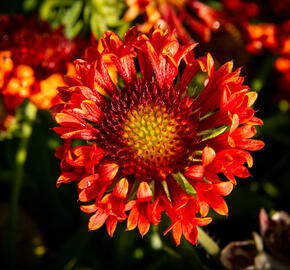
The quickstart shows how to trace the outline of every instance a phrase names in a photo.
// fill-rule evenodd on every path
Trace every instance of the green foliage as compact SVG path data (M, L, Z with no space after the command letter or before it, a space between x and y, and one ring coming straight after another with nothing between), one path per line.
M39 4L39 14L41 19L49 22L53 28L63 26L65 35L69 38L74 38L82 31L88 34L92 31L93 35L97 38L101 37L106 30L113 30L122 36L129 27L130 25L122 20L123 12L124 14L125 5L124 1L118 0L41 0L25 0L23 4L23 9L27 12L34 10Z

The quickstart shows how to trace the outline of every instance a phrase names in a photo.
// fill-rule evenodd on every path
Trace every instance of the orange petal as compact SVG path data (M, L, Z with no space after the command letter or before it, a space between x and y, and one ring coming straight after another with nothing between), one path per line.
M87 213L91 213L95 212L98 208L96 204L92 204L90 205L83 205L79 208L84 212Z
M139 186L137 193L137 200L140 201L152 201L153 196L152 192L148 183L143 181L143 182L140 183Z
M194 244L198 243L197 242L197 238L198 232L196 226L195 226L191 223L185 223L182 225L182 229L184 237L191 243Z
M221 215L228 215L228 207L224 199L220 196L215 196L211 198L210 205L214 211Z
M138 227L139 231L142 236L142 237L149 231L150 227L150 223L148 219L144 215L140 214L139 216L138 223Z
M217 184L214 184L213 187L213 192L215 192L220 195L222 196L226 196L230 194L233 188L233 184L229 181L221 183Z
M195 224L199 226L204 226L209 224L210 222L211 224L212 219L211 217L199 218L198 219L197 217L193 219Z
M117 224L117 218L113 216L109 216L106 222L106 227L107 231L110 236L111 237L112 237L116 228Z
M172 232L173 238L177 246L180 244L180 240L182 235L182 231L181 224L179 221L172 229Z
M202 179L204 175L204 170L205 172L204 166L200 165L196 165L192 166L185 171L184 175L189 178L196 179Z
M202 217L206 216L207 215L209 211L209 207L208 203L201 201L202 202L198 202L199 208L200 206L200 213Z
M127 179L126 178L122 178L116 185L113 190L113 195L119 198L124 199L126 198L128 192L128 188L129 184Z
M239 122L239 116L236 114L235 113L232 117L232 122L229 134L233 134L231 133L233 132L238 128L240 120Z
M132 230L136 228L138 223L139 213L137 206L134 206L131 210L127 220L127 230Z
M99 178L99 174L93 174L95 175L90 175L86 177L83 178L78 184L78 188L83 189L85 189L89 187Z
M202 160L203 166L206 166L213 162L213 159L214 161L216 155L214 149L210 147L206 146L203 150L202 155Z
M94 215L90 218L89 223L89 230L95 230L101 227L104 223L108 217L109 214L103 211L102 209L98 208L98 209Z
M98 172L100 173L100 177L105 181L108 182L112 180L116 175L118 171L119 167L118 164L112 163L106 163L108 164L103 164L99 166Z

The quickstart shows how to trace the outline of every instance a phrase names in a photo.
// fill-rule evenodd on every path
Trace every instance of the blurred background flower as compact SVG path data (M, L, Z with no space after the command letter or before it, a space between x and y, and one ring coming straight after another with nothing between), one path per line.
M73 74L75 73L72 61L81 55L85 45L86 41L80 38L74 40L70 40L63 35L61 28L52 30L47 23L40 22L36 16L27 19L24 15L0 15L0 27L3 34L0 38L0 58L1 64L0 75L1 79L0 84L0 91L3 109L3 113L1 119L1 123L2 136L12 130L15 125L12 125L11 119L14 118L17 122L16 109L27 99L34 103L39 109L48 109L58 102L57 91L57 87L66 85L63 79L63 74Z
M270 220L264 209L262 209L259 214L260 234L253 232L253 240L248 240L229 243L221 252L221 263L228 269L232 270L247 269L260 270L264 269L283 270L289 269L290 261L289 255L290 249L290 217L288 213L283 211L274 212Z

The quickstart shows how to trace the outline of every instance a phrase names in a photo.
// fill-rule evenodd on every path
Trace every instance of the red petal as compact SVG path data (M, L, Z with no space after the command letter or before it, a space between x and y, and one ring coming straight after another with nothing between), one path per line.
M211 224L212 219L211 217L199 218L198 219L197 217L193 219L194 223L198 226L205 226L209 224L210 222Z
M66 172L61 174L57 181L57 185L61 184L62 183L66 183L79 180L80 175L74 172Z
M192 223L186 222L185 221L182 225L182 229L184 237L191 243L194 244L198 243L197 242L197 238L198 232L196 226L195 227Z
M78 184L78 188L83 189L85 189L89 187L94 184L97 179L99 178L99 174L93 174L95 175L90 175L83 178Z
M227 182L220 183L218 184L214 184L213 187L213 192L214 192L222 196L226 196L230 194L233 188L233 184L229 181Z
M248 107L251 107L254 103L256 100L258 96L257 92L252 91L250 92L249 92L245 95L247 95L249 99L248 100Z
M67 85L71 87L72 86L78 86L83 85L82 81L78 79L77 78L72 76L64 75L63 77L64 81Z
M103 211L102 209L98 208L98 209L94 215L90 218L89 223L89 230L95 230L99 228L103 225L107 218L108 218L109 214Z
M90 100L84 100L81 104L81 109L82 109L85 116L85 118L89 120L97 123L102 118L103 114L103 112L96 106L95 102L94 102Z
M234 114L232 118L232 122L231 127L229 133L230 134L238 128L239 124L239 116L236 114Z
M108 164L103 164L98 168L98 172L103 180L103 181L110 182L115 177L117 173L119 168L118 164L112 163L106 163Z
M254 116L247 122L247 124L252 125L263 125L263 121L260 119Z
M150 223L147 217L145 216L141 213L140 214L138 220L138 227L139 231L142 236L142 237L149 231L150 227Z
M208 76L211 77L214 73L214 61L211 55L211 54L208 53L206 57L201 57L197 59L198 63L199 63L201 68L203 72L208 72Z
M177 246L180 244L180 240L182 235L182 231L181 224L179 221L172 229L172 232L173 238Z
M106 222L106 226L108 234L111 236L109 237L112 237L116 228L118 222L116 217L112 216L109 216Z
M192 79L195 74L199 71L200 71L200 67L198 63L196 61L187 65L186 66L182 74L178 88L179 88L182 93L186 88Z
M79 208L84 212L87 213L91 213L95 212L98 208L96 204L91 204L93 205L83 205Z
M94 140L98 138L98 132L96 129L92 130L84 129L79 130L75 130L75 128L67 127L54 127L53 129L56 133L61 134L62 134L61 138L66 139L77 139L90 140Z
M139 213L137 206L135 205L131 210L127 220L127 230L132 230L136 228L138 223Z
M245 139L239 142L236 142L237 146L243 149L251 151L256 151L262 149L264 146L264 142L260 140L250 139Z
M202 160L203 166L206 166L213 162L213 159L214 161L216 155L214 149L210 147L206 146L203 150L202 155Z
M126 178L122 178L116 185L113 190L113 195L119 198L124 199L126 198L128 191L129 184L127 179Z
M131 210L136 204L136 200L132 200L130 201L125 205L125 209L123 210L127 211Z
M184 175L189 178L194 179L201 179L203 178L205 169L204 168L202 165L195 165L193 166L192 166L185 171Z
M233 171L233 173L237 176L242 178L246 178L250 176L251 176L251 175L247 169L248 168L243 167L245 166L239 165L241 166L237 166Z
M69 114L65 113L57 113L55 116L55 121L59 124L64 127L68 127L72 128L75 127L80 128L78 127L83 127L83 121Z
M149 185L147 182L141 182L139 185L139 187L137 193L137 200L140 201L152 201L153 195Z
M228 207L224 199L220 196L211 196L210 205L214 211L221 215L228 215Z
M256 133L256 130L254 126L246 125L244 126L242 126L235 130L235 131L232 135L232 136L235 140L238 139L245 138L249 138L253 137Z
M89 160L89 155L91 150L91 146L78 146L73 149L73 154L78 157L76 159L70 158L65 160L71 165L78 166L85 166Z
M206 216L208 214L209 210L209 204L203 201L198 201L198 204L200 208L200 213L202 217Z
M82 202L87 202L91 201L91 200L96 198L99 192L99 191L94 188L90 188L92 187L84 189L79 192L79 196L78 199Z

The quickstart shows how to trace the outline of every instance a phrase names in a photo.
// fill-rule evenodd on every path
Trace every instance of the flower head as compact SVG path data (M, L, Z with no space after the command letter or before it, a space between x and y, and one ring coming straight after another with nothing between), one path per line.
M165 233L171 230L177 245L182 234L192 243L196 243L197 235L196 225L202 226L211 222L211 217L206 217L210 208L222 215L228 215L228 209L223 197L229 194L236 183L236 177L246 178L250 175L245 165L252 166L254 161L248 151L255 151L263 147L263 142L250 138L255 135L255 125L261 125L262 121L254 116L255 112L251 107L258 95L254 92L250 92L240 76L240 70L232 71L233 63L227 63L215 72L213 58L209 55L194 60L192 51L196 44L182 46L173 35L158 29L152 31L148 36L137 33L136 28L132 28L127 32L123 41L114 33L107 31L102 39L103 51L94 53L92 49L88 49L85 61L81 59L75 61L78 76L65 78L70 87L60 87L59 96L64 102L54 107L52 111L56 121L60 126L53 128L65 140L65 144L57 149L56 156L61 159L61 174L56 184L78 181L79 201L86 203L93 203L80 207L86 212L94 213L90 220L89 229L96 229L106 222L108 233L112 236L117 223L127 219L127 229L131 230L137 227L142 236L148 232L151 223L156 225L160 222L162 213L166 213L173 222ZM195 95L189 94L187 88L192 79L199 72L207 73L208 79L202 91ZM74 139L84 140L80 146L71 146ZM183 72L178 73L182 62Z

